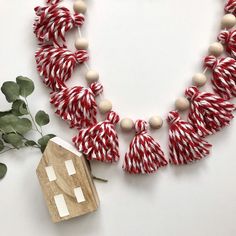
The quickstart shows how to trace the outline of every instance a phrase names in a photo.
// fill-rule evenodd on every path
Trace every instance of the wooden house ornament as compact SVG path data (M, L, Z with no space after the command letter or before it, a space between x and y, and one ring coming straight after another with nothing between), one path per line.
M41 160L37 168L37 174L49 211L53 222L58 222L70 219L82 215L95 211L99 205L99 198L89 169L86 161L82 153L78 152L75 147L59 138L55 137L49 141Z

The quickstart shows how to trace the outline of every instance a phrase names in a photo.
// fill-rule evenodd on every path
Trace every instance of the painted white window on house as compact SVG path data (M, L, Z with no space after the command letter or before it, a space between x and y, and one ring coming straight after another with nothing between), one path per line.
M45 167L45 168L49 181L55 181L56 179L56 175L53 167L52 166L49 166Z
M67 160L66 162L65 160L65 165L69 176L76 174L76 171L72 160Z
M63 194L58 194L60 195L55 195L54 198L57 209L60 217L64 217L69 215L69 213L66 202L65 201Z
M74 193L76 197L78 203L80 203L86 201L81 187L78 187L74 189Z

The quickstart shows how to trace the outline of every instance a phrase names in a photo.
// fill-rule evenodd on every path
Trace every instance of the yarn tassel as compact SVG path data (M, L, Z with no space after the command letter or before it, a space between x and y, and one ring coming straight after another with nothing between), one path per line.
M56 48L51 45L43 45L35 54L37 69L41 77L43 77L44 83L49 87L54 90L58 90L58 81L63 83L68 80L71 76L74 69L77 64L82 64L88 60L88 54L86 50L78 50L74 53L67 49L68 48L62 47Z
M205 59L205 66L211 70L212 70L212 82L214 91L218 94L223 98L227 100L228 100L232 97L236 97L236 60L232 58L228 57L217 58L214 56L207 56Z
M41 7L39 6L35 8L36 18L35 17L34 28L34 32L37 38L40 42L52 42L59 47L62 46L60 42L60 39L64 44L65 40L65 33L73 28L77 26L80 27L84 22L84 16L85 15L76 13L72 14L68 8L60 6L56 4L52 4L45 7ZM56 3L59 1L55 0L57 1L47 1L50 3Z
M193 126L188 122L181 119L177 111L173 111L169 113L169 114L167 119L170 127L169 130L169 143L170 159L170 163L176 165L188 164L195 161L199 160L207 156L210 152L209 150L211 146L208 142L202 139L196 132Z
M218 36L218 39L225 47L226 52L234 58L236 58L236 30L232 30L230 31L226 30L222 30Z
M200 92L197 87L191 87L186 90L185 94L187 98L191 101L191 106L188 118L189 122L195 127L199 135L202 137L213 134L229 124L234 117L232 113L235 109L234 105L220 97L214 94L207 92Z
M96 82L91 84L89 88L85 88L80 86L76 86L72 88L65 88L58 92L53 92L51 96L50 103L56 107L56 112L62 119L67 121L70 123L70 127L82 128L90 126L96 124L97 122L96 116L97 112L97 105L95 99L96 95L97 96L103 92L103 88L101 84Z
M147 174L155 172L161 167L166 166L168 163L165 158L164 154L160 146L151 136L147 134L147 122L142 120L138 120L135 124L135 128L136 134L129 147L128 151L125 155L125 159L123 165L123 169L128 172L132 174Z
M49 4L54 5L52 4L57 4L62 0L46 0L46 3Z
M225 11L226 13L230 13L236 15L236 0L228 0L226 3L225 7Z
M118 136L115 130L115 126L119 121L119 117L114 111L109 112L105 121L97 123L97 124L86 129L79 131L78 135L73 138L72 140L79 151L83 152L87 157L88 160L96 160L108 163L117 162L119 159L119 149Z

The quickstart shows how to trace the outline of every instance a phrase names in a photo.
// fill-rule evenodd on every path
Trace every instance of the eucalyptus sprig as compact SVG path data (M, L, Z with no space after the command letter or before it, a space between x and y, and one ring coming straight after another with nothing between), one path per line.
M27 97L33 93L34 89L34 84L32 80L26 77L20 76L16 77L16 82L8 81L4 82L1 88L2 93L4 94L6 99L11 105L11 109L4 111L0 111L0 155L11 150L16 150L27 147L32 147L40 149L42 153L44 151L49 140L56 136L53 134L44 134L43 130L43 126L49 124L50 120L49 115L45 112L41 110L37 112L35 116L30 111L28 102ZM7 171L7 167L4 163L0 163L0 179L4 177ZM40 138L36 140L29 139L25 136L32 131L36 131Z

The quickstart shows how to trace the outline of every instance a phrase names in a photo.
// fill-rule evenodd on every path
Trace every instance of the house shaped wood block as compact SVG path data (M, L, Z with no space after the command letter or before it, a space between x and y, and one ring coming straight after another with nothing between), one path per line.
M89 169L86 161L82 153L78 152L75 147L59 138L55 137L49 141L42 158L37 168L37 174L49 211L53 222L58 222L70 219L82 215L95 211L99 205L99 200L95 186Z

